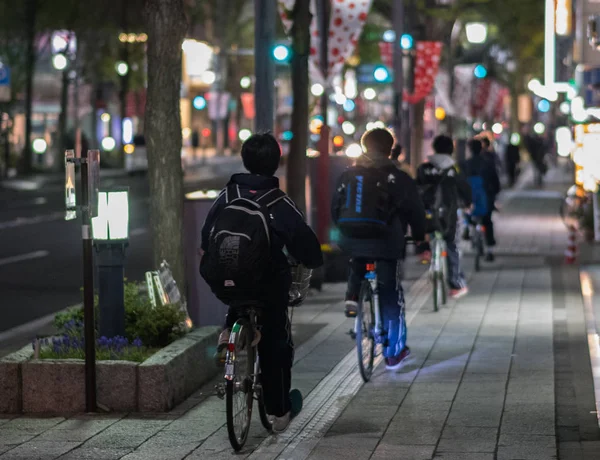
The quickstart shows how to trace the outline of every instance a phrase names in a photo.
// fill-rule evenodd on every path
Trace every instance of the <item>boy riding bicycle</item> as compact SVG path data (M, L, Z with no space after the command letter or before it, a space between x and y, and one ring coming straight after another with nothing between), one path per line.
M274 416L273 429L277 433L286 429L293 415L290 397L291 378L294 350L288 313L288 296L292 280L290 266L284 250L301 264L312 269L323 265L321 249L317 238L292 200L279 189L279 180L274 175L279 166L281 151L278 142L271 134L255 134L243 143L241 154L244 166L250 173L234 174L211 208L202 230L202 248L204 252L200 272L217 296L227 304L231 304L230 300L254 302L262 307L261 322L261 337L258 347L261 360L262 383L267 414ZM229 340L230 329L238 318L238 311L230 306L226 319L225 327L219 338L219 349L225 349ZM266 246L257 246L263 239Z
M383 321L387 336L387 343L383 351L387 369L398 369L411 352L406 343L406 329L404 297L401 282L401 262L404 257L404 236L407 224L411 227L413 238L423 240L425 227L424 210L414 181L405 173L399 170L389 157L395 140L387 129L375 129L365 133L362 139L364 153L357 161L356 165L346 170L341 176L332 201L332 216L342 235L340 245L351 257L350 272L346 297L346 317L356 317L360 286L365 275L367 263L375 262L379 287L379 298Z
M453 141L449 136L439 135L434 139L433 146L435 154L430 156L426 162L419 166L417 173L417 181L428 216L427 234L440 230L446 243L448 258L448 283L451 298L458 298L468 293L468 288L460 267L460 257L456 242L456 238L459 203L466 207L471 207L471 189L467 181L459 171L452 156L454 149ZM431 253L427 243L420 248L430 257Z

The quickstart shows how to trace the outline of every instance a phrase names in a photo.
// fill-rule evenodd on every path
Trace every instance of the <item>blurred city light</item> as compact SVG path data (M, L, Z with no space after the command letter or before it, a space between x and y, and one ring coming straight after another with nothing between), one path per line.
M209 70L202 72L201 78L202 82L209 85L214 83L216 80L216 76L215 72Z
M510 139L510 143L513 145L519 145L521 140L521 137L519 133L512 133Z
M368 100L372 100L376 97L376 93L375 89L368 87L370 88L366 88L363 93L364 98Z
M129 70L129 66L124 62L120 61L115 64L115 69L117 73L120 76L126 76Z
M201 133L203 137L207 138L208 137L211 135L211 130L208 128L203 128Z
M501 123L495 123L492 127L492 132L497 135L500 135L503 131L503 127Z
M343 107L345 111L350 112L354 110L356 105L354 101L350 99L345 99L347 100L343 103Z
M561 103L559 107L561 113L566 115L569 114L570 110L570 106L569 102L565 101Z
M335 147L340 148L342 147L344 143L344 138L340 135L338 135L333 138L333 143Z
M565 126L561 126L556 129L555 137L557 145L557 154L563 157L568 157L570 154L573 146L573 142L571 130Z
M309 127L310 132L313 134L320 134L321 129L324 123L322 119L317 117L313 117L310 122Z
M351 158L357 158L361 156L363 152L362 153L362 149L360 145L356 143L353 143L348 146L345 152L346 156L347 156Z
M444 108L442 107L437 107L435 110L435 118L440 121L444 120L446 117L446 112Z
M293 132L289 130L283 132L281 137L283 141L289 141L293 139Z
M488 29L487 24L479 22L472 22L466 24L465 28L468 42L474 44L481 44L486 42Z
M311 87L311 93L315 96L321 96L324 92L324 86L318 83L314 83Z
M396 35L395 31L390 29L385 31L382 36L383 40L384 41L390 43L395 41Z
M342 130L346 135L350 135L354 134L356 130L355 126L352 122L348 121L346 121L342 123Z
M116 145L116 142L114 138L110 137L107 137L103 138L101 143L103 150L109 152L115 149Z
M126 144L124 147L124 152L127 154L131 154L134 152L135 148L136 147L132 144Z
M100 118L101 118L101 121L106 123L110 121L111 117L110 114L105 112L105 113L102 114Z
M53 56L52 61L53 67L57 70L61 71L65 69L66 69L67 65L68 65L68 61L65 55L63 54L57 54Z
M124 144L130 144L133 140L133 122L131 118L125 118L122 123L122 128L123 132L122 136L122 140Z
M273 50L273 56L278 62L282 62L288 60L290 56L290 51L288 47L284 45L277 45Z
M242 141L246 141L252 134L250 130L248 129L241 129L239 132L239 139Z
M412 36L409 34L403 34L400 39L400 47L404 50L408 50L412 49L414 44L414 40Z
M347 99L345 95L340 92L335 94L334 99L337 104L342 105L346 102Z
M61 53L67 50L68 45L68 41L67 40L63 34L57 32L53 34L52 41L52 53Z
M479 79L482 79L486 77L487 75L487 71L486 67L480 64L474 68L474 76Z
M539 79L534 78L528 82L528 89L533 92L535 93L537 91L542 87L542 85Z
M382 66L379 66L374 69L373 74L374 79L379 82L383 82L387 80L389 77L389 72L386 68Z
M41 138L38 138L33 141L32 145L33 151L37 154L41 154L45 153L47 148L47 144L45 140Z
M251 78L247 76L245 76L240 79L240 86L245 89L248 89L251 85Z
M551 106L549 101L545 99L541 99L538 103L538 105L537 106L539 111L543 113L547 113L550 110Z
M544 133L546 128L544 124L545 123L539 122L534 125L534 131L535 133L540 135Z
M207 103L206 99L202 96L196 96L193 100L193 104L194 108L198 110L202 110L205 108L206 108Z

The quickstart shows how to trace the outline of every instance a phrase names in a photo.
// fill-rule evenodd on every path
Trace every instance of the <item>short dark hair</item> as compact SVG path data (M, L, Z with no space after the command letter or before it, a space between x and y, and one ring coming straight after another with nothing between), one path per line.
M490 146L491 144L491 143L488 137L482 137L480 140L482 144L483 147L486 148Z
M360 140L364 150L368 153L376 153L385 156L389 156L395 141L393 136L390 131L384 128L376 128L366 132Z
M481 154L482 148L482 144L480 140L476 139L472 139L468 141L468 146L473 155L477 155Z
M271 133L255 133L242 144L241 154L244 166L251 174L255 174L267 176L273 176L277 170L279 166L281 155L281 149L279 144L275 138Z
M438 135L434 140L432 145L435 153L440 154L445 154L452 155L454 151L454 144L452 138L446 135Z

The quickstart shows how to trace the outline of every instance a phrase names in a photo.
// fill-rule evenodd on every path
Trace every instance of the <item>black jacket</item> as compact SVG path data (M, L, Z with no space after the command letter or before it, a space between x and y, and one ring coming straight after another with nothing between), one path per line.
M342 235L340 243L341 248L352 257L369 258L373 260L390 259L400 259L404 258L405 240L404 236L409 224L413 238L418 241L423 241L425 233L425 211L415 183L411 177L397 168L396 163L386 157L380 157L372 160L363 155L358 161L358 165L365 167L381 168L392 176L393 180L390 184L390 191L393 197L396 210L392 219L392 230L386 239L361 239L347 238ZM346 193L340 178L337 188L332 200L332 216L334 223L337 223L341 208Z
M454 160L450 155L442 154L436 154L429 157L428 162L421 164L417 171L417 184L421 189L425 208L431 211L436 211L431 208L435 205L436 191L438 186L441 193L442 203L446 213L442 218L442 227L447 237L454 236L456 232L457 222L457 211L460 206L469 207L472 203L471 189L467 180L456 165Z
M317 268L324 264L320 244L315 234L305 221L303 215L289 197L285 197L270 208L273 219L271 223L273 234L273 257L277 265L276 271L280 273L289 274L289 265L283 251L284 245L291 256L308 268ZM279 188L279 178L247 174L234 174L227 185L238 185L241 196L245 198L254 198L261 195L274 188ZM214 224L217 217L226 204L226 189L224 189L217 198L209 212L202 230L202 250L207 251L208 247L210 231Z
M468 177L475 176L481 176L482 178L488 201L488 209L494 209L494 204L497 196L501 190L501 186L498 174L495 166L493 162L486 159L483 155L479 154L474 156L466 161L464 168L465 175Z

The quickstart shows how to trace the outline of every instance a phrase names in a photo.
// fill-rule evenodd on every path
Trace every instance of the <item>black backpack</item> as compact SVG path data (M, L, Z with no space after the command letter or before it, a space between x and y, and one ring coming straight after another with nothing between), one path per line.
M340 203L337 224L340 231L344 236L351 238L382 238L388 236L391 228L390 224L394 209L390 191L390 183L395 181L395 176L391 173L382 168L354 167L343 173L341 184L338 190Z
M262 297L268 277L273 265L271 244L272 240L271 219L269 208L286 196L280 189L273 189L253 199L243 198L237 186L229 186L226 190L226 204L219 214L210 232L208 249L202 258L200 266L200 273L217 297L226 304L236 301L257 301Z

